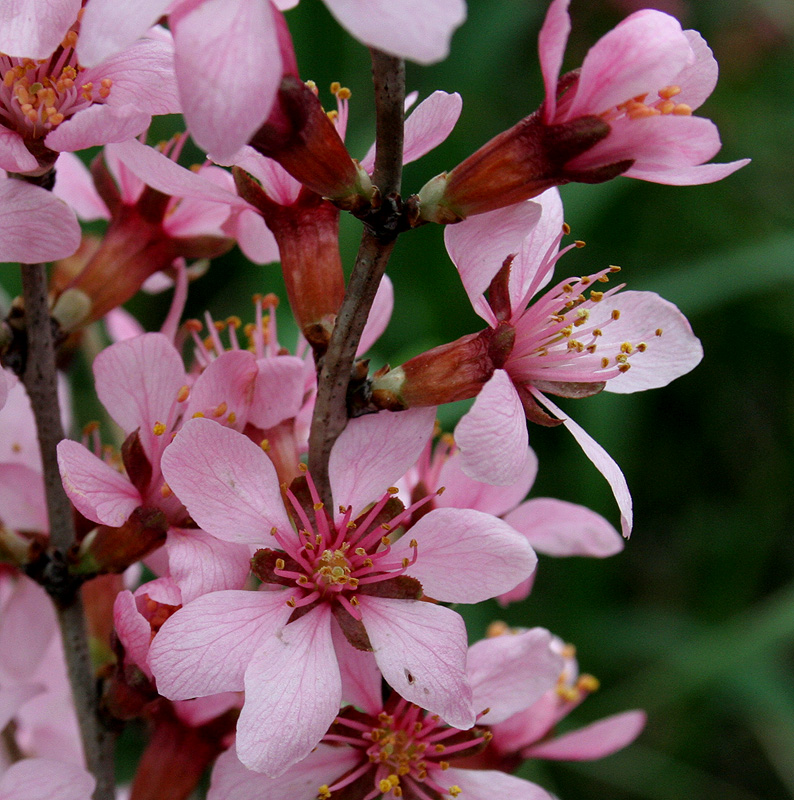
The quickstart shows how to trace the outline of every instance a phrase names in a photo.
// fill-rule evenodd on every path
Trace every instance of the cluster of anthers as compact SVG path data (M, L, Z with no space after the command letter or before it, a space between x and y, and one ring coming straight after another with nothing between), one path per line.
M25 138L41 138L67 118L95 103L104 102L111 92L112 79L103 78L97 86L91 80L81 84L79 77L84 68L78 63L75 51L78 37L77 31L72 29L66 35L60 45L50 57L37 61L0 54L0 71L4 75L0 91L0 124L18 132Z
M639 119L647 117L662 115L690 116L693 110L688 104L676 102L673 98L680 94L682 90L680 86L670 85L658 90L656 99L647 103L648 93L637 96L617 106L612 110L603 115L607 122L624 115L630 119Z
M404 797L419 800L436 800L460 795L462 791L459 786L440 783L441 774L450 767L450 760L474 754L482 750L493 737L490 731L477 727L464 731L449 727L436 715L431 715L400 697L391 711L383 711L376 718L347 709L337 717L335 723L323 740L329 743L346 744L361 750L362 762L331 785L322 785L318 791L318 800L330 800L335 793L371 772L374 788L362 800L372 800L380 795L398 798Z

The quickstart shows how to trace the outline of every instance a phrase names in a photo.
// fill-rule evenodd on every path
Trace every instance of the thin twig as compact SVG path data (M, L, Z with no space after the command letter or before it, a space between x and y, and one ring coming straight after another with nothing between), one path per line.
M46 268L44 264L22 264L22 278L27 340L26 364L23 378L35 417L41 455L52 550L52 564L56 568L65 562L65 554L74 541L74 529L71 506L62 486L57 462L56 445L64 437L59 406L52 326L48 305ZM87 767L98 781L93 800L113 800L115 793L113 754L113 737L102 725L97 714L98 702L95 677L90 657L84 612L79 591L56 605L70 683L78 719Z
M328 471L328 462L333 445L348 422L347 391L357 348L373 301L390 256L396 238L394 219L400 212L398 194L401 182L405 85L404 63L399 59L372 49L372 61L376 111L376 158L372 181L380 191L382 200L381 213L369 220L365 227L356 260L319 377L318 390L309 442L309 470L323 500L330 508L332 503Z

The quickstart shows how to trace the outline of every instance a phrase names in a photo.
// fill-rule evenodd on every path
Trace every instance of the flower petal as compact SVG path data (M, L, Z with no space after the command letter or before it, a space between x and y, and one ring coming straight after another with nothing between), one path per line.
M0 462L0 523L11 530L47 533L49 529L49 522L47 512L43 477L40 472L22 464Z
M72 153L62 153L56 162L55 185L53 189L53 194L70 205L82 221L91 221L110 218L110 214L104 202L96 191L90 172L81 159Z
M47 134L44 141L45 145L53 151L75 151L99 145L125 141L134 137L146 130L151 120L151 114L132 104L118 106L106 104L94 104L67 119Z
M5 800L90 800L95 784L94 778L81 766L42 758L33 758L20 761L9 767L0 778L0 796Z
M56 621L52 602L41 587L26 577L19 577L10 596L2 606L2 613L0 617L0 675L21 682L27 682L42 662L56 630ZM32 619L36 621L35 625L31 624Z
M544 118L547 123L551 123L556 113L556 100L558 80L571 27L571 23L568 11L570 0L553 0L547 12L538 40L539 56L545 89L546 100L544 110Z
M675 102L687 104L692 110L696 109L710 96L716 85L718 78L719 68L711 50L699 32L692 30L685 30L684 34L695 55L695 62L687 65L675 78L675 84L681 88L681 93L675 96Z
M0 52L10 56L35 60L45 59L54 52L76 20L81 4L81 0L49 0L44 8L39 0L9 0L0 5Z
M257 362L257 373L254 386L254 396L249 415L250 422L265 431L286 419L295 417L302 407L304 392L304 364L302 359L285 355L262 359Z
M450 768L443 773L444 783L458 786L466 800L491 800L496 797L514 800L555 800L552 796L539 786L523 779L500 771Z
M362 651L355 648L350 644L338 624L332 624L332 635L342 681L342 704L353 704L369 714L376 715L382 710L383 702L381 694L382 677L374 656L371 652Z
M363 355L370 349L386 328L390 320L394 303L394 292L391 280L384 274L381 280L357 349L357 356Z

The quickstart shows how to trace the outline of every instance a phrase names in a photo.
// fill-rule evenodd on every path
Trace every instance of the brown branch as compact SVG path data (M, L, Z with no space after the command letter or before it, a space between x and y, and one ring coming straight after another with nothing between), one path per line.
M372 182L379 189L382 202L379 212L368 216L356 260L321 369L309 443L309 470L324 502L331 508L332 501L328 472L328 463L332 447L348 422L347 392L356 352L370 309L394 245L401 208L398 194L401 182L405 85L404 63L399 59L372 49L372 63L376 110L376 158Z
M22 264L21 268L25 311L27 349L23 380L29 396L35 419L41 455L52 552L51 565L45 576L45 584L56 598L56 605L70 683L78 719L87 767L98 781L93 800L112 800L115 795L113 755L113 739L97 717L98 701L95 676L90 657L85 619L80 594L75 589L64 594L51 591L62 583L69 585L65 567L65 554L74 542L74 529L71 506L62 485L57 462L56 445L64 437L59 406L52 325L48 305L47 276L45 264Z

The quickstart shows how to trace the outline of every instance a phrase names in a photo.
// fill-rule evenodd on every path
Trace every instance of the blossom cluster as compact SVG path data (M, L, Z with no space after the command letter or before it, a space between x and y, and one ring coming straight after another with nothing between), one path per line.
M524 759L584 760L604 757L633 742L646 723L643 711L630 709L560 736L555 728L599 683L579 670L573 647L543 628L492 623L486 639L470 644L460 606L494 599L504 607L531 595L539 556L605 558L621 551L634 526L630 490L616 461L550 397L583 399L602 391L626 393L663 387L699 364L703 349L682 312L654 292L625 290L613 265L581 266L557 186L629 177L673 185L721 180L746 163L707 164L721 146L714 123L693 114L717 84L717 63L701 36L660 11L637 11L595 44L578 70L560 75L570 23L567 0L552 0L538 39L545 97L541 107L409 196L399 197L387 160L391 129L359 160L345 147L350 91L334 83L335 110L324 109L317 86L301 77L285 14L298 0L87 0L21 0L0 10L0 169L0 259L29 265L52 260L46 300L58 365L93 341L94 391L116 431L105 445L95 422L48 454L37 399L32 302L14 301L0 332L0 799L107 800L115 791L97 773L98 757L84 718L107 728L146 719L150 734L128 797L188 799L210 770L209 800L549 799L547 790L512 774ZM443 224L446 250L483 329L372 373L366 355L392 316L393 287L383 271L395 238L425 224ZM397 85L401 58L428 64L446 58L452 33L466 18L465 0L325 0L330 12ZM235 245L254 264L280 263L298 338L290 350L278 333L279 297L256 294L252 320L182 320L190 286ZM527 498L539 470L526 423L565 427L608 482L617 503L619 528L584 506L551 497ZM419 159L451 134L463 107L460 95L437 91L419 103L398 92L399 164ZM75 693L72 646L87 633L67 619L82 601L100 696ZM121 306L139 291L174 293L160 331L148 332ZM338 240L342 212L363 220L362 252L347 282ZM151 116L182 112L188 132L156 146L146 144ZM67 548L57 541L52 481L65 490L74 534ZM474 401L451 433L440 430L437 407L458 400ZM207 156L191 169L179 164L188 135ZM61 377L60 415L67 430L72 421L67 380ZM106 222L102 236L81 232L80 222ZM102 145L89 166L75 152ZM389 100L377 96L379 123Z

